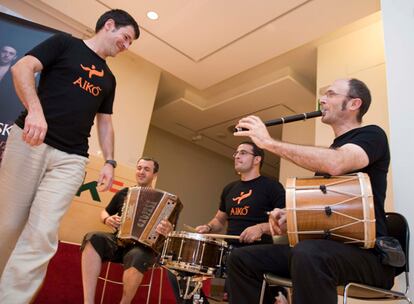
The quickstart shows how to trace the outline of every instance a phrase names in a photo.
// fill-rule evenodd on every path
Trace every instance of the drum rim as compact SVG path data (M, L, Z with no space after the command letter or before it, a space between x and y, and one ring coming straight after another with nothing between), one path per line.
M194 274L213 275L218 268L206 266L198 264L188 263L190 262L173 261L166 259L165 261L161 258L161 263L164 267L169 268L180 271L194 273Z
M173 231L168 234L167 238L173 237L180 238L193 239L191 240L203 241L209 243L215 244L226 248L228 247L227 243L223 240L218 240L214 238L206 236L202 235L204 234L190 232L184 231Z

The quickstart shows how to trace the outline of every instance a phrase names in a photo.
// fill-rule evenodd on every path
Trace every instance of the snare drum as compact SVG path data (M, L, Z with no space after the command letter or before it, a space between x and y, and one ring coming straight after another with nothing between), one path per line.
M184 272L213 276L217 270L222 266L223 258L227 249L227 243L222 240L217 240L213 238L207 237L201 234L181 231L173 231L168 236L164 244L160 261L165 267Z
M301 178L288 178L286 186L286 203L288 236L290 245L294 247L300 240L322 238L330 239L371 249L375 243L375 215L372 191L369 176L363 172L344 176Z

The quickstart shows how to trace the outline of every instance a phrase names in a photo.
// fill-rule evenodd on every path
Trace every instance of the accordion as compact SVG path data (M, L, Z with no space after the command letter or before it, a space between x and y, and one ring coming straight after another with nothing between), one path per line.
M177 196L163 191L146 187L130 187L123 206L120 225L117 236L121 242L130 243L140 243L152 248L153 250L158 251L163 244L165 237L157 233L156 229L158 225L163 219L168 219L173 225L177 218L179 213L183 207L181 202Z

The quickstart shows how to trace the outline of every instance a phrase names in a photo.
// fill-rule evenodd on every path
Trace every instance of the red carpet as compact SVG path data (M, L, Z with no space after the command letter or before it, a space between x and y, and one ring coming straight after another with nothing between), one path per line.
M43 286L33 304L79 304L83 303L81 272L81 254L79 245L71 244L60 242L57 253L50 262L45 280ZM154 272L149 304L158 304L160 292L159 286L161 271L163 272L162 277L161 304L175 304L175 299L171 287L164 269L156 268ZM95 302L108 304L119 303L122 293L122 285L109 282L107 282L103 294L104 280L98 279L97 292ZM145 273L143 281L133 301L134 304L139 304L146 303L149 287L144 285L149 283L151 270ZM122 282L122 265L109 263L110 269L108 273L108 279L117 282ZM101 277L105 277L108 265L106 263L102 266ZM205 284L207 288L203 289L209 295L209 284Z

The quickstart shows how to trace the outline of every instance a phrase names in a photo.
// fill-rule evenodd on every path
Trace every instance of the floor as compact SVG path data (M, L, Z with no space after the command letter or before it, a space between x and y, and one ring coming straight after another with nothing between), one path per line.
M210 304L227 303L229 302L226 302L222 301L223 296L224 292L224 280L222 279L214 279L212 280L211 291L211 296L208 300Z
M212 304L218 304L227 303L229 302L217 301L216 301L210 298L209 300L208 298L209 303Z

